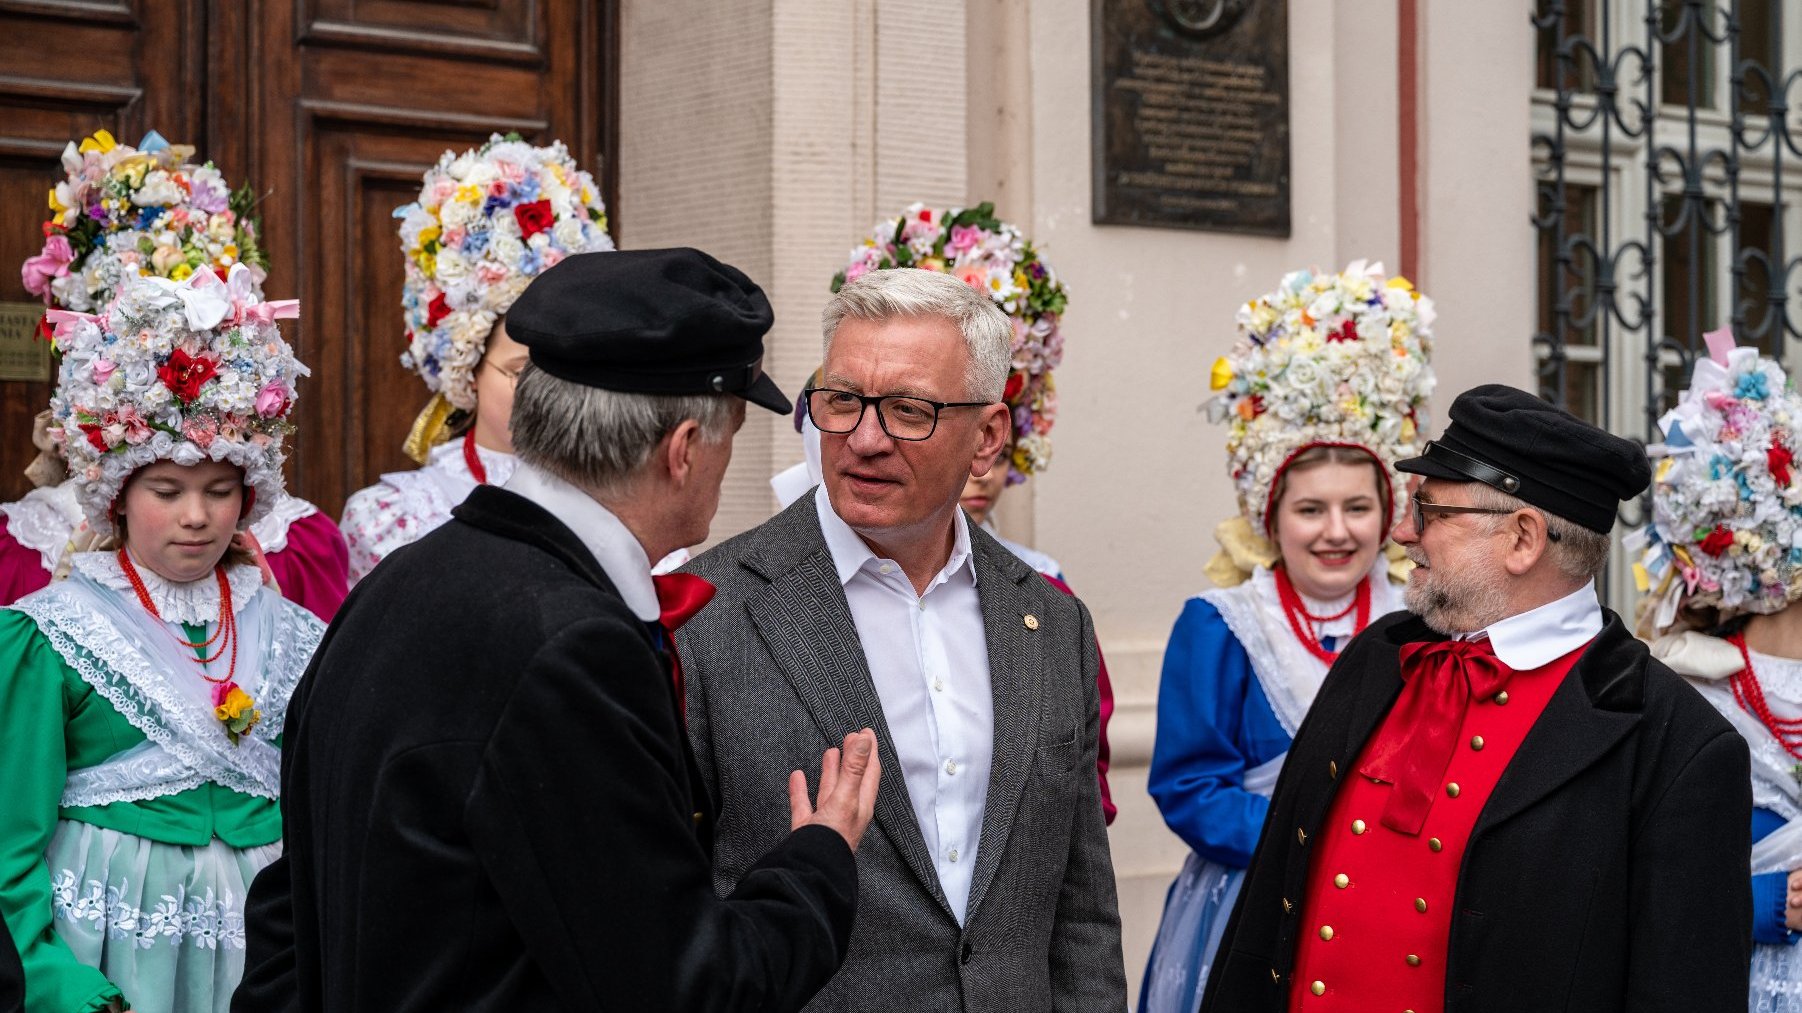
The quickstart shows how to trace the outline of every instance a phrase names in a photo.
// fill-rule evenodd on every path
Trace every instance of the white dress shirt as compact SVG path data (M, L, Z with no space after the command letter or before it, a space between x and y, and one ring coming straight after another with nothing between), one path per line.
M1528 671L1539 668L1589 643L1603 629L1603 616L1593 580L1566 597L1496 622L1483 631L1465 638L1473 641L1487 635L1498 659L1515 671Z
M618 517L582 490L521 460L503 488L533 502L560 520L576 534L615 586L634 615L643 622L654 622L660 618L660 608L651 576L651 567L644 547Z
M969 530L962 511L954 511L955 537L949 560L920 596L898 562L877 557L863 540L835 514L823 485L814 496L821 528L845 594L900 763L909 798L928 851L933 856L942 891L961 925L964 921L982 825L993 752L993 703L985 632L981 616Z

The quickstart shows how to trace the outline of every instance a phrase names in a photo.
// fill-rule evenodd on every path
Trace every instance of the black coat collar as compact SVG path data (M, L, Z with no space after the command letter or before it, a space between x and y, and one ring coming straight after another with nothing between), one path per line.
M573 571L608 594L619 597L617 588L575 532L554 515L529 499L502 488L482 484L452 511L454 519L498 536L537 547L563 562Z

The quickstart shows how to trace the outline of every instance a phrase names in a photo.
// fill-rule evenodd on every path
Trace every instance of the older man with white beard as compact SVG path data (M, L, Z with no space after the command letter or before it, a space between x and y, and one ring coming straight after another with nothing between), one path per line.
M1643 451L1519 390L1486 384L1457 397L1445 435L1398 468L1423 477L1396 537L1417 564L1404 595L1408 610L1375 623L1342 654L1294 741L1203 1002L1202 1013L1263 1010L1601 1011L1724 1010L1742 1006L1750 945L1748 756L1727 722L1641 645L1595 594L1618 504L1642 492L1651 478Z

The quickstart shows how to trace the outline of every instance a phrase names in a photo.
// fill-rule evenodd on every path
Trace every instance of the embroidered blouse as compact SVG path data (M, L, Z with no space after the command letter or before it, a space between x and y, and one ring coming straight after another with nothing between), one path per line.
M391 552L424 536L450 519L451 511L479 484L464 460L462 439L453 439L432 449L424 467L410 471L383 474L378 483L352 494L346 502L341 525L350 552L350 581L353 585ZM490 484L502 485L511 477L518 459L512 455L477 447L477 454Z

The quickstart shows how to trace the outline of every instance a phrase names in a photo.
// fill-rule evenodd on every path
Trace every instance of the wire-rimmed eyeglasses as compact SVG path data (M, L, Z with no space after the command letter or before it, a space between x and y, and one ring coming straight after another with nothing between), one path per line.
M874 405L881 429L894 440L919 441L930 438L935 431L939 415L942 410L969 407L983 407L995 403L991 401L941 402L907 395L866 395L830 388L806 388L804 392L808 416L822 433L842 434L855 431L867 410Z

